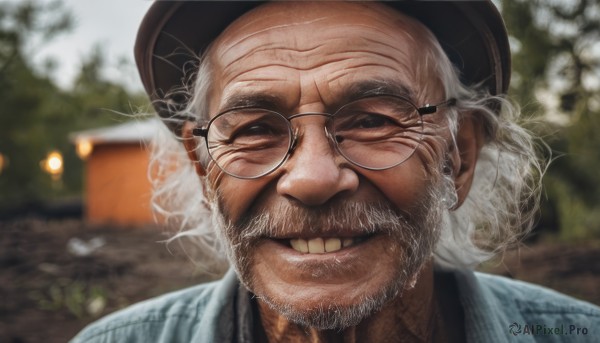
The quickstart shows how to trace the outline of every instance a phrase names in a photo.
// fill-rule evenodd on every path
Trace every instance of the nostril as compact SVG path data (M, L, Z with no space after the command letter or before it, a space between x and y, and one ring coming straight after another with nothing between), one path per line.
M344 141L344 137L339 135L336 135L335 137L335 141L338 143L342 143Z

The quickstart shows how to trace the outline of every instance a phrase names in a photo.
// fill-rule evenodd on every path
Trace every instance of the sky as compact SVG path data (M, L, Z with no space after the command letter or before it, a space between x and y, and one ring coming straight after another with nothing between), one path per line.
M151 4L152 0L62 0L65 8L71 11L74 18L74 28L69 32L61 35L46 43L40 44L40 48L35 50L32 55L33 62L40 66L47 58L52 57L58 62L58 69L51 74L53 78L61 87L68 87L72 82L78 71L84 57L89 56L95 45L100 45L103 50L107 65L105 76L110 79L121 82L131 90L141 90L142 86L135 67L133 56L133 47L138 27L146 11ZM124 59L127 61L125 68L120 61ZM47 2L50 0L33 0Z

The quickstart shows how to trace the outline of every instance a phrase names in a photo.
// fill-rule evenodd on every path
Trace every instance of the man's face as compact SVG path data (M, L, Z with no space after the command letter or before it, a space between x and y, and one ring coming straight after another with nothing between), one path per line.
M207 167L209 184L215 193L225 224L224 235L230 247L233 261L243 283L256 295L293 320L314 326L329 327L347 326L361 318L351 318L345 323L328 321L327 317L343 316L348 313L373 311L392 298L415 278L420 268L430 257L437 235L439 218L436 188L442 180L436 172L445 153L445 140L434 134L427 135L413 156L397 167L380 171L371 171L352 165L336 152L324 129L326 118L319 116L307 116L293 120L293 126L300 138L297 148L286 162L272 174L253 180L242 180L224 174L211 162ZM210 113L214 115L233 106L256 103L286 115L302 112L333 112L342 105L380 86L386 91L409 97L418 105L445 101L442 87L423 61L420 26L380 5L316 3L298 5L281 3L266 5L240 19L229 27L216 42L210 56L214 69L212 91L210 95ZM438 129L434 115L424 123L431 133ZM306 246L310 249L309 253L299 251Z

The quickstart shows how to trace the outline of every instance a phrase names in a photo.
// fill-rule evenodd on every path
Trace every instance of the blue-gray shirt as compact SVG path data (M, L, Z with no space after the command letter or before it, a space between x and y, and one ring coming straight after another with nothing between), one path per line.
M464 315L467 342L600 342L600 308L588 303L577 300L545 288L501 277L464 270L453 270ZM252 313L249 294L239 282L235 273L230 270L222 280L185 289L142 302L110 315L90 325L72 340L73 343L84 342L138 342L142 343L157 342L252 342Z

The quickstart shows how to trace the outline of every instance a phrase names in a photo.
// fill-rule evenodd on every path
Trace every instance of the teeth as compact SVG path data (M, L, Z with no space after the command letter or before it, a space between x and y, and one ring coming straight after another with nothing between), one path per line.
M315 239L310 239L308 242L308 247L309 253L324 253L325 251L324 242L322 238L313 238Z
M290 241L292 248L302 253L308 253L309 251L308 244L306 240L302 239L292 239Z
M325 238L327 239L319 238L308 239L310 240L300 239L291 239L290 242L291 247L295 250L302 253L312 253L321 254L327 252L334 252L350 246L353 244L354 240L351 238Z
M345 238L344 240L343 238L342 245L344 248L347 247L351 246L353 242L353 239L349 238Z
M337 238L328 238L330 239L326 239L324 243L324 247L326 252L332 252L340 250L342 245L341 240Z

